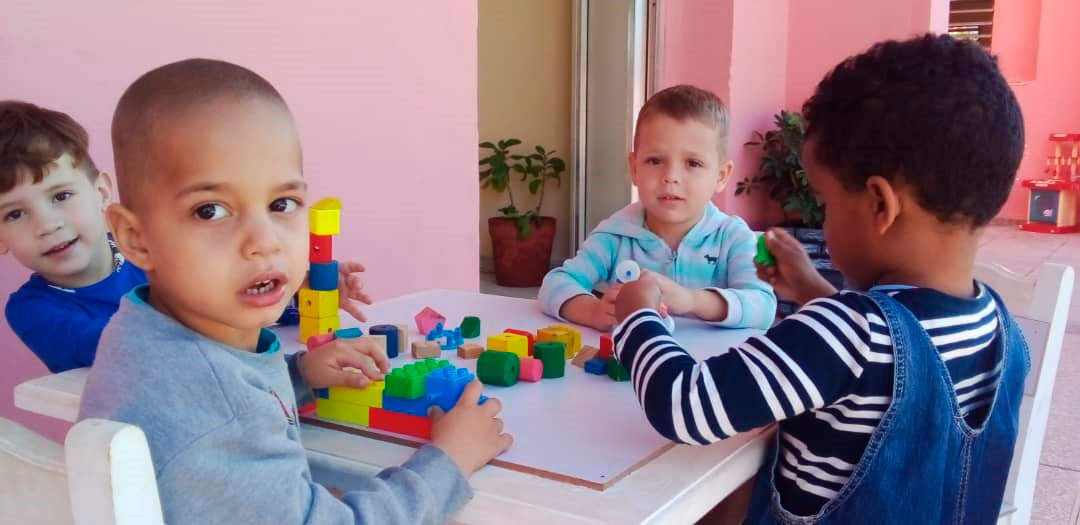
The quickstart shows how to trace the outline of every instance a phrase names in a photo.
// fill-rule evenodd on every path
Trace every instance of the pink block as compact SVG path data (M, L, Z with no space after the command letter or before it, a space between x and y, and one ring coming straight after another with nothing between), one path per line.
M537 382L541 379L543 371L543 363L539 359L533 358L521 358L519 368L519 381Z
M309 337L306 343L307 349L310 351L315 349L335 339L335 335L332 333L323 333L315 335Z
M446 329L446 319L445 317L429 307L425 307L422 311L415 316L415 319L418 330L422 335L427 335L441 322Z

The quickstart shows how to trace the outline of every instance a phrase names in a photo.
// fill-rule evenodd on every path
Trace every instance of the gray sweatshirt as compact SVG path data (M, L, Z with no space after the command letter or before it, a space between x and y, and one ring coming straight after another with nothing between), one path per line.
M451 459L435 446L424 446L400 467L387 468L376 476L358 477L340 501L312 479L299 432L295 399L312 395L298 374L294 356L284 357L274 332L262 330L257 353L244 351L210 340L151 307L145 301L149 289L142 285L126 296L104 330L82 400L79 418L103 418L136 425L146 433L154 465L165 519L169 524L279 524L444 523L472 496L467 481Z

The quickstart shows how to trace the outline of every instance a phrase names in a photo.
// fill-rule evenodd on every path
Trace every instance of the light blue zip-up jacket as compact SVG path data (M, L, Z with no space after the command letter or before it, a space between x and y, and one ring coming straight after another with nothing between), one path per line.
M686 235L674 252L662 239L644 226L644 209L639 201L627 206L599 224L586 240L576 256L546 275L537 298L547 314L562 319L559 312L565 302L579 295L588 294L602 282L610 284L615 282L614 270L619 261L633 259L643 268L666 276L687 288L713 290L725 298L728 304L728 317L714 324L722 327L767 329L772 325L777 305L771 286L759 279L752 260L756 252L756 237L742 219L722 213L712 203L708 203L702 218Z

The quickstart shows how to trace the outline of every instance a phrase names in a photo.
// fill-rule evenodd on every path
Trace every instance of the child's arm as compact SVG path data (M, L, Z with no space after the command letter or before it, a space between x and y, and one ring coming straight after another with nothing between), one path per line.
M819 299L765 333L703 361L694 360L667 332L654 308L660 301L660 290L651 279L643 279L622 287L617 304L617 316L621 321L614 334L616 356L630 372L635 391L651 425L666 438L686 444L708 444L748 430L827 406L851 392L867 361L892 360L892 354L872 351L871 338L888 338L888 329L872 311L872 304L852 294Z
M614 263L617 238L611 234L594 233L587 238L576 256L565 261L563 265L550 271L545 277L538 295L538 299L544 312L557 318L593 327L599 330L609 330L614 324L613 306L610 301L606 304L590 293L597 282L609 279Z
M76 308L58 308L56 302L12 296L5 308L6 318L12 329L29 349L39 358L53 374L72 369L91 366L102 331L110 317L96 317Z

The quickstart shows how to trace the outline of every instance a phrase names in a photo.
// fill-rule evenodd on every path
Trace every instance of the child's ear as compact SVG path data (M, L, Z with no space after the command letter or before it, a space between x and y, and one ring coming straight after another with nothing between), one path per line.
M115 186L112 176L106 172L99 172L94 185L101 198L102 208L103 213L112 201L115 194Z
M902 209L901 201L896 188L886 179L880 176L870 176L866 182L866 190L870 200L871 212L871 219L874 230L878 235L884 235L895 223Z
M638 186L637 176L636 169L636 151L631 151L628 155L628 168L630 176L631 181L633 185Z
M106 210L106 218L118 248L128 261L145 271L153 270L151 255L144 241L144 231L138 217L129 209L120 204L112 204Z
M719 174L716 185L714 189L714 193L720 193L726 186L730 180L733 170L734 165L733 161L729 160L722 164L719 170Z

